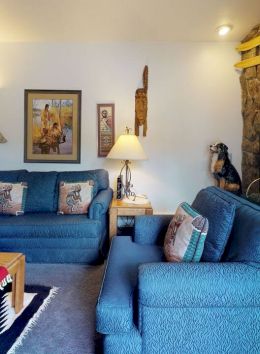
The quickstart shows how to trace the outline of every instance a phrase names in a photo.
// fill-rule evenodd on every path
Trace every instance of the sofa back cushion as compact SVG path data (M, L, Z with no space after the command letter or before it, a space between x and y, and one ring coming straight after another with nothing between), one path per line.
M204 250L200 261L209 262L216 262L220 261L225 249L228 239L230 235L233 224L235 214L235 210L236 206L233 202L224 196L219 195L215 193L214 187L210 187L200 191L191 206L196 210L202 215L208 219L209 223L209 228L207 236L204 247Z
M260 263L260 206L257 205L245 199L228 192L215 188L214 193L234 203L236 207L235 216L233 226L226 249L222 259L223 261L242 262L256 262Z
M9 170L4 171L0 171L0 182L8 182L13 183L18 181L18 177L22 174L27 173L27 170Z
M225 252L225 256L224 260L228 261L237 262L256 262L260 263L260 208L249 207L245 205L242 205L236 209L236 214L233 229L230 238L230 243L228 243L227 252Z
M19 175L18 180L20 182L27 182L28 188L26 201L25 208L25 213L50 212L54 212L57 210L57 206L55 204L55 192L57 177L57 172L33 172L23 173Z
M27 182L28 186L28 189L25 208L25 212L57 212L58 206L59 188L59 184L61 181L68 182L83 182L89 180L93 180L94 182L93 198L99 190L107 189L109 186L109 181L108 172L103 169L95 169L97 170L81 171L57 172L29 172L26 170L20 170L0 171L0 182L8 182L12 183L17 182Z
M107 171L103 169L98 169L94 170L85 171L87 172L95 175L95 177L97 181L98 187L98 191L100 190L107 189L109 186L109 178L108 171Z

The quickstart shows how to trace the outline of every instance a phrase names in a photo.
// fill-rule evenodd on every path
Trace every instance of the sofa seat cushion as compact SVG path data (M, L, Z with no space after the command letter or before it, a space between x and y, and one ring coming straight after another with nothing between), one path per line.
M14 244L19 248L21 246L24 248L39 248L43 247L54 248L78 248L85 247L94 248L98 247L101 237L101 222L96 220L91 220L86 217L86 215L58 215L55 213L32 213L19 216L19 217L4 215L0 215L0 249L9 245Z
M200 191L193 202L192 207L196 210L202 215L208 219L209 223L209 229L204 246L204 250L201 259L202 262L216 262L220 261L225 249L228 239L230 235L233 224L235 213L235 204L224 196L219 195L214 191L218 188L213 187L209 187Z
M134 304L134 291L137 285L138 270L138 266L143 263L159 262L165 260L162 247L151 245L140 245L132 242L131 237L125 236L118 237L113 237L102 286L96 309L97 323L97 331L104 334L109 334L124 333L133 329L134 323L133 308Z
M58 211L54 202L56 183L58 173L53 171L51 172L35 172L23 173L19 175L18 181L23 182L27 182L28 188L25 207L25 213L49 212L53 212Z

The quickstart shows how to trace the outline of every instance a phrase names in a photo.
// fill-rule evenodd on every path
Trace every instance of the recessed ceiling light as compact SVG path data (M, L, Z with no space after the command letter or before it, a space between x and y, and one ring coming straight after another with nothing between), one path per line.
M229 33L232 29L232 26L230 25L222 25L218 27L217 27L216 31L217 29L217 31L220 36L224 36Z

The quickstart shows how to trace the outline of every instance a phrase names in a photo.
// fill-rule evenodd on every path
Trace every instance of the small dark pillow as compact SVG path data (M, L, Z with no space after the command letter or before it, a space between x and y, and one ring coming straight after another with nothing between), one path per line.
M209 228L206 240L204 246L204 250L200 261L207 262L219 262L225 249L233 224L235 213L235 204L227 201L222 198L214 193L209 189L202 189L198 194L191 206L202 215L208 219L209 223Z

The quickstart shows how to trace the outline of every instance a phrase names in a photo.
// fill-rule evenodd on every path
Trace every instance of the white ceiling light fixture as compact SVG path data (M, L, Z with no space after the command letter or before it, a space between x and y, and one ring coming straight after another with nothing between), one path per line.
M231 25L222 25L218 27L217 27L216 31L218 32L219 36L224 36L226 35L232 30L233 26Z

